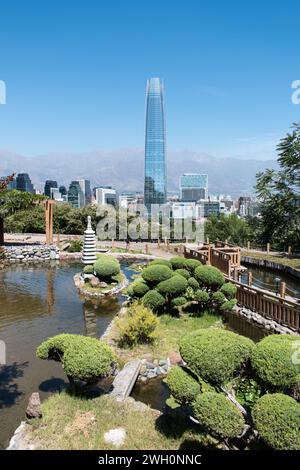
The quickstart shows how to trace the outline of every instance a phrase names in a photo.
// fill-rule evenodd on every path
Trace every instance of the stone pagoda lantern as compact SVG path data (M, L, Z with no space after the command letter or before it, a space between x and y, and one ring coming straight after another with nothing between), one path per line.
M91 220L91 216L88 216L87 221L88 221L87 228L84 233L84 242L81 260L83 264L87 265L92 264L96 261L96 239L94 230L92 229Z

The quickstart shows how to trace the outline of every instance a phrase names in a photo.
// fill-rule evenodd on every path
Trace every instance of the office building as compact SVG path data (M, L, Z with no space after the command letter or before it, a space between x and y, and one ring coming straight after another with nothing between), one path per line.
M35 194L35 190L32 183L30 178L28 174L26 173L19 173L16 178L16 189L20 191L28 192L34 194Z
M84 195L81 189L80 185L78 181L72 181L70 184L68 192L67 197L68 202L72 207L79 208L84 206Z
M78 182L79 184L84 197L84 200L83 205L87 205L91 204L92 196L91 188L90 185L90 181L85 179L82 179L78 180Z
M51 189L54 188L58 188L58 186L57 181L52 180L48 180L45 182L44 191L44 195L50 198L51 196Z
M196 202L202 199L208 199L208 174L184 173L180 178L180 198L182 202Z
M104 205L106 204L116 206L117 204L117 199L116 190L110 187L97 187L99 188L95 188L95 196L96 204L100 205Z

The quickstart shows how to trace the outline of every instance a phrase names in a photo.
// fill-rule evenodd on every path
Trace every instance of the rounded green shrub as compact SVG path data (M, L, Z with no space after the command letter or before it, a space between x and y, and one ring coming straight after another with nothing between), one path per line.
M188 280L190 278L190 274L188 270L184 269L176 269L175 272L175 274L178 274L182 276Z
M173 270L180 269L186 269L187 266L186 263L187 260L184 257L180 256L175 256L169 260L173 269Z
M185 266L186 264L186 269L188 269L192 275L197 267L201 266L201 262L199 260L193 259L186 259Z
M227 300L231 300L232 299L236 296L237 290L237 288L235 284L228 282L224 284L223 285L220 290L225 296Z
M167 383L171 394L177 402L183 405L191 404L195 400L196 396L200 393L200 385L198 381L186 370L179 366L174 366L176 367L172 367L167 376Z
M296 351L296 347L298 343L294 343L299 341L298 337L293 335L269 335L256 344L252 354L251 360L253 368L259 378L267 385L279 390L291 389L300 382L300 364L293 360L293 356Z
M94 266L92 265L86 265L83 269L84 274L93 274L94 272Z
M208 292L198 289L194 294L194 299L198 302L202 304L207 303L209 303L208 302L210 298Z
M183 359L191 370L205 380L214 384L221 384L228 381L233 378L235 374L239 372L250 357L254 344L250 339L223 329L212 328L208 329L200 329L184 336L180 343L180 353Z
M138 344L152 343L155 338L155 330L159 322L157 316L153 314L151 310L145 306L138 303L139 302L135 302L129 307L126 315L117 321L117 325L119 329L120 337L119 341L120 345L132 346Z
M197 396L193 406L195 416L200 423L213 435L224 439L236 437L242 433L245 423L242 413L238 409L225 395L214 392L206 392Z
M94 269L96 276L100 278L101 279L108 279L117 275L120 273L120 265L118 260L112 256L106 255L101 255L99 256L98 256L96 261L94 264Z
M113 365L116 361L116 357L112 349L105 343L97 339L75 334L62 334L53 337L43 342L37 349L37 357L41 359L55 360L61 362L64 371L69 378L76 379L88 382L94 382L100 377L108 375L111 371Z
M176 274L169 279L165 281L160 282L157 287L157 289L161 294L173 297L178 295L182 293L186 290L188 286L188 282L187 281L183 276Z
M225 311L230 311L234 308L237 303L237 301L236 299L232 299L230 300L225 302L220 306L220 310Z
M226 298L224 294L220 291L217 291L213 293L211 297L211 300L215 306L219 307L220 306L226 302Z
M221 271L213 266L202 265L195 269L195 277L201 286L205 287L212 290L218 290L224 283L224 277Z
M174 307L179 306L185 305L187 303L187 299L185 297L181 296L179 297L175 297L177 298L172 299L171 303Z
M164 259L154 259L156 260L152 260L149 264L149 266L156 265L163 265L169 267L171 269L172 269L172 265L171 264L168 260Z
M193 277L190 277L188 280L188 282L189 286L193 288L193 289L197 289L199 288L199 284L197 280Z
M280 393L275 393L262 396L253 407L252 414L254 425L263 440L272 448L278 450L300 450L300 404L290 397Z
M174 273L173 272L168 266L160 265L162 264L158 264L156 265L150 265L143 269L142 274L143 279L150 285L155 285L172 277Z
M147 285L142 279L137 279L139 280L134 281L131 285L132 292L134 297L142 297L149 291L149 287Z
M165 299L160 293L155 290L149 290L142 298L142 303L146 306L154 311L158 310L165 305Z

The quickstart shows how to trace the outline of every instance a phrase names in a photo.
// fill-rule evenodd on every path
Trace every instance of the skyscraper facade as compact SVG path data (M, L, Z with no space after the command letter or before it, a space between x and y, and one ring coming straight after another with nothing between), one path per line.
M28 174L26 173L19 173L16 178L16 186L17 190L26 192L35 193L35 190L32 183L30 178Z
M151 204L164 204L166 201L166 174L165 155L166 151L164 97L164 91L163 84L160 78L152 78L147 81L146 98L146 121L145 144L145 173L144 196L144 203L149 213L151 209Z
M46 180L44 188L44 192L45 196L51 197L51 189L54 188L58 188L58 186L57 181L53 180Z
M207 199L208 195L208 174L184 173L180 178L180 197L181 201L186 202L196 202L202 199Z

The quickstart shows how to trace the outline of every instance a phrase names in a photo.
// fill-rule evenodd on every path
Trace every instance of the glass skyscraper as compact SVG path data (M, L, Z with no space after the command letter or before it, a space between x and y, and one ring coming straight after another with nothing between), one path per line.
M196 202L201 199L208 199L208 175L206 174L184 173L180 178L180 197L181 201L186 202Z
M149 213L151 210L151 204L164 204L166 201L166 177L165 154L166 150L165 145L165 124L164 101L164 91L163 84L160 78L152 78L147 81L146 96L146 122L145 145L145 174L144 197L144 203Z

